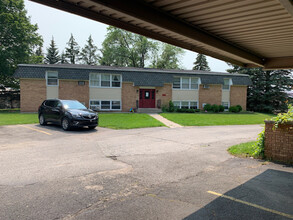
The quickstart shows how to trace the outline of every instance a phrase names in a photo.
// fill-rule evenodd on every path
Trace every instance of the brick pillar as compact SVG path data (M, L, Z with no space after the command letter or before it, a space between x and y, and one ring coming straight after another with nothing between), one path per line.
M277 161L293 164L293 122L291 122L284 124L280 124L278 128L274 130L273 129L274 125L274 121L265 121L265 154L266 158Z

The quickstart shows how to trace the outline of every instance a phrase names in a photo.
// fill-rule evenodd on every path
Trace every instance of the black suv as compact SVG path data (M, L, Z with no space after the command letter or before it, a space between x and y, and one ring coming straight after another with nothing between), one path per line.
M40 125L45 125L50 122L61 125L64 130L70 130L71 127L81 127L88 126L89 129L95 129L98 124L98 114L92 110L88 109L81 103L75 100L66 100L52 99L48 99L43 102L39 108L38 112L39 120Z

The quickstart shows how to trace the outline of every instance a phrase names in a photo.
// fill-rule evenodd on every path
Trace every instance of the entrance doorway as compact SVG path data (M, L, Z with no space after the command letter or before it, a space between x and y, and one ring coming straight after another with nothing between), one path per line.
M140 89L139 106L139 108L155 108L155 89Z

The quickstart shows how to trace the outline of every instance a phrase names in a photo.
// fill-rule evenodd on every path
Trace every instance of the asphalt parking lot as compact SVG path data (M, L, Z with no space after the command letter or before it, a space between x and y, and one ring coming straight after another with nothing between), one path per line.
M258 125L168 128L164 127L127 130L115 130L100 128L93 130L80 129L67 132L56 126L22 125L0 126L0 219L190 219L293 219L293 167L251 159L236 158L228 154L226 150L229 146L243 142L255 140L262 127Z

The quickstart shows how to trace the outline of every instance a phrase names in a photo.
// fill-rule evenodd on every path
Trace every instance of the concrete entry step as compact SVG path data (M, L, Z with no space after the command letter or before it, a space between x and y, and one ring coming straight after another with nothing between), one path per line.
M161 109L155 108L138 108L137 111L139 113L160 113L163 111Z

